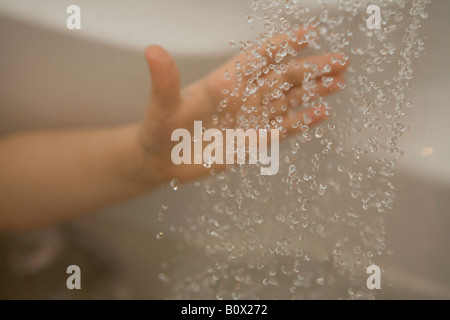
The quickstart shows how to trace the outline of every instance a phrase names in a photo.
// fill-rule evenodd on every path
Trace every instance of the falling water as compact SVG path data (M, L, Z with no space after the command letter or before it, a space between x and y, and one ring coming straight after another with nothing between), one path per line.
M246 18L250 24L264 25L264 31L255 39L232 40L229 45L241 53L268 44L275 54L275 63L267 67L257 51L250 51L246 63L237 63L235 72L238 79L236 90L243 90L241 112L236 119L237 126L244 129L275 127L285 130L282 119L271 119L270 103L283 97L290 84L262 79L269 71L280 74L286 72L290 59L298 54L287 42L275 47L266 40L278 34L292 35L292 30L312 26L320 36L316 39L310 32L302 40L309 44L308 50L299 54L342 53L345 58L332 62L344 64L349 58L350 66L345 75L346 83L340 83L341 93L302 104L301 108L324 105L329 118L318 125L310 127L299 122L296 134L285 139L280 147L280 170L275 176L261 176L258 166L236 165L222 172L211 169L211 178L196 183L202 200L192 204L183 215L184 221L170 227L171 231L182 235L185 247L196 248L198 253L195 257L184 254L185 250L164 265L159 278L172 290L171 298L243 299L362 298L375 298L374 293L366 288L366 267L375 263L382 267L379 256L389 253L385 243L386 231L385 219L392 211L397 188L391 179L396 171L396 160L403 155L396 145L398 140L409 128L401 122L413 103L407 99L413 75L413 62L424 51L424 43L420 36L421 24L427 17L428 0L404 0L372 1L381 7L381 30L368 30L367 25L367 2L355 0L339 0L335 7L328 7L325 1L318 1L320 9L307 7L304 1L252 0ZM259 116L253 116L246 106L246 99L265 86L272 95L263 97L257 107L260 111ZM221 119L227 119L227 102L237 91L223 89L223 99L216 109ZM311 74L304 74L303 83L307 87ZM178 187L178 180L173 180L170 185L175 191ZM243 73L254 82L244 82ZM311 120L306 116L303 122L307 124ZM325 83L334 79L322 79ZM227 123L218 123L223 128ZM170 264L171 272L166 271Z

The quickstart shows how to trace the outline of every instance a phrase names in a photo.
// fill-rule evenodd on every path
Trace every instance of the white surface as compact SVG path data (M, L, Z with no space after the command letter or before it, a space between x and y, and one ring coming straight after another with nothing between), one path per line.
M256 31L249 28L245 15L249 8L247 0L212 1L208 0L172 1L156 0L99 0L95 1L89 0L65 1L45 0L36 1L30 0L1 0L0 5L0 12L42 26L48 27L55 31L67 33L68 36L80 36L108 42L132 49L142 50L144 46L155 43L165 46L168 50L177 54L198 54L202 55L222 53L227 49L229 40L251 39ZM66 8L71 4L77 4L81 10L81 30L70 31L66 27Z

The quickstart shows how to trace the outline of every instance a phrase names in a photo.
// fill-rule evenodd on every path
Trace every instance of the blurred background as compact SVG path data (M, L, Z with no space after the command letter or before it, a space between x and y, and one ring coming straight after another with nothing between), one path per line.
M5 135L27 129L126 123L140 118L147 103L150 82L142 50L149 44L161 44L173 55L180 69L183 84L188 84L214 69L236 52L227 45L232 40L254 39L261 30L247 22L245 15L248 10L248 1L175 0L165 1L149 0L77 1L82 14L81 30L67 30L66 25L66 8L73 2L44 0L37 1L0 0L0 134ZM163 285L161 270L170 258L184 248L182 239L174 233L165 235L163 241L158 241L155 236L161 228L156 218L162 204L168 204L165 224L179 220L189 202L201 201L194 185L186 185L175 191L165 184L160 189L147 195L59 226L25 235L0 235L0 298L41 298L45 299L92 298L130 298L161 299L171 297L170 288ZM382 256L388 284L376 297L393 299L412 298L450 299L450 197L450 98L449 83L450 65L447 60L450 42L446 35L450 3L445 0L432 0L429 9L429 18L423 22L425 53L415 64L414 90L408 93L415 106L406 118L411 130L399 142L405 156L398 161L399 171L395 178L400 188L392 214L387 221L387 242L392 254ZM66 266L78 264L82 271L82 291L69 291L66 287ZM191 257L202 256L194 249L188 249ZM331 8L337 1L328 0ZM304 1L313 7L315 1Z

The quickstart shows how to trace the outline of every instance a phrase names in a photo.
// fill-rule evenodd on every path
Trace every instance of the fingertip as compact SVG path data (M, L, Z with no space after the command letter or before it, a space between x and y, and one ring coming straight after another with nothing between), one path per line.
M175 62L167 51L159 45L151 45L146 48L144 52L150 71L152 86L153 99L156 99L162 105L174 104L178 100L180 87L180 76Z
M345 79L343 75L342 74L338 74L333 76L333 80L331 85L330 87L330 91L336 91L340 90L343 83L345 83Z
M146 59L150 65L152 68L152 66L161 65L166 65L171 62L171 58L168 52L162 47L158 45L151 45L147 47L146 48L144 52Z
M333 83L339 85L339 83L345 83L345 77L341 74L339 74L335 76L334 79Z
M335 53L330 55L331 60L332 64L339 64L341 68L341 69L345 69L349 66L350 60L348 55L337 53Z
M319 107L314 107L309 109L308 112L312 120L311 123L308 124L308 126L312 126L328 118L327 109L324 105L320 105Z

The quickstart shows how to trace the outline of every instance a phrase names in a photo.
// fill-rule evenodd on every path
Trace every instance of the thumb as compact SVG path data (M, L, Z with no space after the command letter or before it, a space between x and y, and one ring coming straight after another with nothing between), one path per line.
M152 84L151 87L151 100L160 107L166 109L175 107L179 101L180 97L180 78L178 69L174 61L167 51L161 47L156 45L151 45L145 49L145 57L149 66Z

